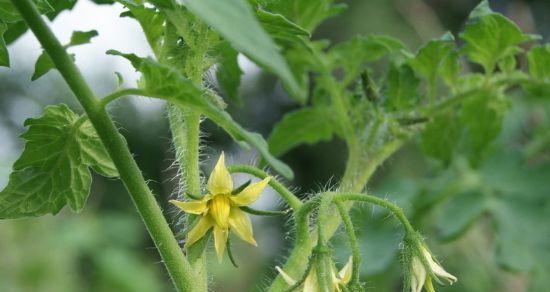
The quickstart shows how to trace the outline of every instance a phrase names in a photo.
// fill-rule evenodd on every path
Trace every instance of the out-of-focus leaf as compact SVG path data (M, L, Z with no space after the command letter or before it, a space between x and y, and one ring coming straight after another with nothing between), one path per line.
M484 91L480 91L477 95L465 102L461 111L460 121L464 124L465 131L462 143L470 162L474 166L478 166L486 153L487 148L500 132L504 116L508 105L501 95L495 93Z
M94 129L89 121L79 122L79 117L65 105L47 106L42 116L35 119L28 119L24 124L30 128L22 136L26 141L25 149L14 165L8 184L0 194L0 218L18 218L32 216L40 216L48 213L56 214L68 203L73 211L78 212L83 208L89 193L91 181L90 166L104 176L114 177L118 174Z
M70 41L66 46L67 47L77 46L79 45L86 44L90 43L92 38L98 36L98 32L95 30L92 30L88 31L74 31L72 34Z
M261 9L256 10L256 15L261 24L265 30L274 40L282 43L283 45L285 42L294 43L298 43L302 41L302 37L308 37L310 36L309 32L292 22L280 14L274 14Z
M451 161L455 150L460 140L462 129L455 115L451 113L444 113L444 114L436 116L433 121L428 124L421 136L421 143L423 151L428 155L441 161L444 165L448 165Z
M274 128L268 139L269 149L275 156L280 156L295 147L305 143L312 144L322 141L326 141L332 138L334 130L334 122L331 118L330 108L321 106L304 108L288 113L284 117Z
M413 69L425 78L426 78L430 86L434 85L436 78L444 65L446 64L446 59L453 56L450 54L455 47L454 37L449 31L440 38L430 41L418 50L418 52L414 58L409 61L409 63ZM453 64L451 59L448 63Z
M219 65L216 72L217 80L220 86L226 94L228 98L240 104L241 100L239 93L239 88L241 80L241 77L243 73L239 66L238 61L238 52L231 47L228 43L224 42L218 46L216 51L219 57Z
M372 35L360 36L355 37L348 41L336 45L329 51L332 65L333 69L342 68L346 74L342 83L347 84L355 79L362 71L365 63L375 61L389 54L405 52L406 48L404 44L398 40L390 37L370 34Z
M398 110L407 108L415 104L419 100L417 91L419 83L418 79L409 65L405 64L399 65L392 64L388 73L387 80L386 97L387 95L387 105L390 110Z
M470 191L458 194L452 199L447 202L438 210L441 214L436 224L441 239L447 240L456 238L465 232L470 225L481 215L488 210L488 203L484 194L474 191Z
M284 16L310 32L313 32L314 28L325 19L338 14L344 10L347 6L343 4L333 4L334 0L285 0L279 1L266 0L260 1L267 9L267 10L282 14Z
M267 143L261 135L246 130L233 120L230 115L208 99L204 98L205 92L172 68L159 64L150 59L143 59L139 70L143 73L143 78L141 84L148 94L168 101L183 107L189 107L202 113L224 129L236 141L241 143L241 145L250 145L257 149L268 163L279 173L288 178L293 178L293 171L285 164L276 158L269 152Z
M10 67L9 66L10 64L9 55L4 38L4 34L8 28L7 24L0 20L0 66Z
M228 0L224 1L210 0L186 0L185 5L190 11L212 27L231 43L233 47L269 71L279 76L293 97L299 101L304 102L306 98L306 92L300 92L300 88L285 60L282 56L279 49L267 33L263 30L261 25L255 17L253 12L246 1L242 0Z
M460 36L466 43L462 50L471 60L483 66L486 72L492 72L498 62L508 57L512 56L522 51L517 45L532 39L532 36L523 34L516 24L500 14L494 13L488 13L488 8L485 0L471 13L469 21L464 31Z
M21 16L10 0L0 0L0 20L7 22L16 22L22 20ZM40 13L44 14L53 11L53 7L49 3L48 1L44 0L33 0L33 1Z
M524 87L531 95L539 97L543 97L547 98L550 97L550 44L540 45L535 46L531 49L527 55L528 59L529 69L529 73L531 77L535 79L536 83L528 83L524 84Z

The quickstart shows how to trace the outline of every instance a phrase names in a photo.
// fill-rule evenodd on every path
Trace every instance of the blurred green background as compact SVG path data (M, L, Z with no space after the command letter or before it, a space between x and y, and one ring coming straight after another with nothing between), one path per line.
M401 205L449 271L458 276L459 282L452 287L444 287L441 291L550 291L550 233L547 223L550 217L550 98L529 98L511 95L513 106L508 115L504 129L487 160L477 169L472 169L458 157L449 168L444 168L424 156L414 141L393 156L377 173L368 189L380 197L387 197ZM97 291L173 291L162 264L121 183L96 176L87 206L81 215L66 210L57 215L33 219L0 221L0 292ZM387 34L402 40L413 50L429 39L440 36L444 31L460 32L466 18L478 1L462 0L355 0L346 2L349 7L343 14L324 23L314 35L316 39L327 38L336 43L364 33ZM39 115L44 105L64 102L80 110L57 72L52 72L35 82L30 82L34 63L41 50L31 34L27 33L11 45L12 69L0 68L0 188L5 185L12 164L24 147L18 136L24 131L23 122L26 118ZM128 85L133 85L137 75L124 60L103 54L108 49L134 52L141 56L150 54L139 28L131 19L118 17L122 6L98 5L86 0L80 0L72 11L62 13L52 24L53 31L63 40L67 40L73 30L97 29L100 35L91 44L73 49L77 63L100 96L116 87L115 71L122 72ZM166 203L174 194L177 182L169 131L163 103L148 99L132 98L116 102L110 109L142 170L176 232L182 229L176 224L179 214ZM234 241L238 268L212 260L212 291L261 291L275 275L274 266L282 263L292 241L292 232L289 218L265 218L254 218L254 229L260 248L253 248L240 241ZM362 272L369 291L400 291L399 226L381 210L358 206L353 212L355 222L358 227L364 257ZM274 77L263 73L249 61L241 59L245 74L241 88L245 106L230 104L229 111L241 124L266 136L284 113L297 108ZM334 186L343 171L346 154L342 141L335 141L300 147L282 157L296 172L296 180L287 183L303 196ZM550 37L550 1L490 0L493 9L514 20L525 32L540 34L547 43ZM239 148L216 126L207 121L203 123L205 152L203 170L207 175L221 149L228 153L230 163L254 163L257 159L256 153ZM272 191L268 191L256 205L261 208L275 209L283 206ZM350 254L340 233L333 241L342 262Z

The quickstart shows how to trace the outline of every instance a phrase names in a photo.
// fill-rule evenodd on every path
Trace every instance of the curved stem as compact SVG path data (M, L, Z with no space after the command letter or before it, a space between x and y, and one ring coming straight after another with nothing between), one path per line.
M104 97L100 100L100 107L105 108L108 104L117 99L121 97L132 95L140 95L142 92L142 90L135 88L125 88L127 89L122 89L115 91L112 93Z
M196 291L193 283L195 275L192 271L164 217L160 208L145 181L124 140L118 132L114 124L99 102L68 54L44 21L31 0L12 0L12 2L44 48L78 100L84 109L119 172L120 176L149 232L178 291Z
M269 182L269 184L274 190L278 192L280 196L284 199L293 210L298 210L303 204L301 200L297 197L289 190L282 184L278 181L273 178ZM264 171L254 167L246 165L232 165L228 167L229 173L246 173L254 176L258 178L263 179L270 175Z
M361 256L357 239L351 218L346 207L343 202L339 201L334 201L340 214L350 245L352 252L353 265L352 272L352 276L350 281L353 286L360 286L359 280L360 270Z

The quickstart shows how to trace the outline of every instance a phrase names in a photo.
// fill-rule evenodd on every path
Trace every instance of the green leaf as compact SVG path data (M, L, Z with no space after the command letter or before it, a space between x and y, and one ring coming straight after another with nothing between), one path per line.
M331 113L329 107L320 106L315 107L303 108L286 114L282 120L276 124L268 139L269 149L275 156L280 156L287 152L291 149L305 143L312 144L322 141L326 141L332 138L334 130L334 122L331 118Z
M80 45L90 43L92 38L98 36L98 32L95 30L91 30L89 31L74 31L71 37L70 42L65 46L68 47L76 46Z
M245 0L228 0L224 1L212 0L189 0L184 3L191 12L199 17L221 34L224 38L230 42L233 47L269 71L279 76L292 95L300 102L304 102L307 96L305 92L300 92L300 88L286 62L280 53L279 49L267 33L263 30L261 25L255 17L253 12Z
M458 143L459 143L462 129L454 114L450 113L443 113L443 114L436 116L432 122L428 124L421 136L421 145L424 152L428 155L441 161L445 165L449 165L453 157L454 152Z
M489 13L486 1L482 3L470 15L469 22L466 26L464 31L460 36L466 43L461 51L468 56L473 61L483 66L485 71L489 73L493 71L497 63L506 58L522 52L518 45L533 38L529 35L523 34L517 25L502 15L495 13Z
M130 10L121 14L121 17L131 17L135 19L139 22L142 29L146 37L149 44L155 53L160 50L161 42L162 37L164 33L164 27L165 17L157 9L153 8L148 8L143 5L139 5L130 1L124 0L119 0L119 2Z
M448 240L457 238L465 232L471 224L485 212L487 211L489 205L484 194L474 191L470 191L458 194L439 208L440 216L436 223L439 234L442 240Z
M415 104L419 100L417 91L419 83L419 79L415 75L409 64L404 64L400 66L392 64L388 73L386 93L387 99L386 103L389 109L394 110L398 110L407 108Z
M143 74L143 78L140 83L148 95L164 99L177 105L183 107L188 107L200 112L220 126L236 141L245 146L251 145L258 150L266 161L279 173L288 178L293 178L293 171L285 164L276 158L269 152L267 143L261 135L246 130L233 120L229 114L223 110L210 99L204 97L213 94L209 92L205 92L177 71L169 67L157 63L150 59L143 59L140 70Z
M16 22L22 20L21 16L10 0L0 0L0 20L7 22ZM53 7L45 0L32 0L41 14L44 14L53 11Z
M550 44L540 45L535 46L531 49L527 55L529 67L529 73L536 82L531 82L524 84L525 90L534 96L541 97L550 97Z
M414 70L426 79L430 85L434 84L437 77L442 68L446 63L446 59L450 56L450 54L455 47L454 38L450 32L447 32L440 38L430 41L422 47L419 50L415 57L408 62Z
M345 10L347 6L343 4L332 5L333 0L288 0L272 1L266 0L264 4L267 10L285 15L284 16L310 32L313 32L314 28L327 18L338 14Z
M310 36L309 32L292 22L280 14L274 14L261 9L256 10L256 15L261 24L266 32L276 41L282 45L286 43L299 43L303 41L303 37L309 38Z
M73 211L78 212L83 208L89 193L91 181L89 167L93 167L96 171L105 176L112 177L118 176L117 172L94 129L89 121L81 119L65 105L47 106L42 116L34 119L28 119L24 124L30 128L21 137L26 140L25 150L15 163L8 184L0 194L0 219L47 215L47 213L56 214L68 203Z
M131 53L123 53L119 51L111 49L106 52L107 55L121 56L131 62L132 66L137 70L139 70L141 66L143 59L135 54Z
M329 52L333 69L341 68L345 71L345 76L342 83L347 84L356 79L359 74L363 71L365 63L375 61L389 54L398 54L407 50L404 44L398 40L388 36L383 36L370 34L365 36L357 36L348 41L335 45Z
M4 34L8 28L7 24L0 20L0 66L2 66L9 67L10 65L9 55L4 38Z
M239 88L241 80L241 77L243 73L239 66L238 61L238 52L231 47L226 41L217 47L216 51L219 57L219 65L216 72L217 80L220 86L228 97L230 99L240 104L241 100L239 93Z
M31 81L37 80L39 78L50 71L51 69L55 69L55 65L50 57L46 52L42 52L42 53L38 58L35 64L35 69L33 74L31 78Z
M495 93L484 91L480 91L477 95L465 102L461 111L460 121L464 124L465 131L462 143L471 165L478 166L484 157L489 146L498 135L501 129L504 116L508 105L501 95Z

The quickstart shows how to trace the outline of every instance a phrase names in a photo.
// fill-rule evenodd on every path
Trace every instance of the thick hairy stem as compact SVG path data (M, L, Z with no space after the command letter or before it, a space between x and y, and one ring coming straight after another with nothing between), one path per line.
M295 195L276 179L272 178L269 183L269 184L288 204L293 210L298 210L302 205L301 200L297 197ZM246 173L262 179L270 175L264 171L254 167L246 165L232 165L228 167L229 172L234 173Z
M328 192L323 194L322 194L318 212L317 223L318 239L316 248L317 258L317 278L320 292L329 292L333 291L332 278L332 253L329 247L329 243L330 236L324 232L327 231L322 227L330 222L330 209L334 195L334 193Z
M70 57L41 17L31 0L12 0L12 2L44 48L82 106L118 170L121 178L149 232L178 291L196 291L194 284L195 275L192 271L189 263L185 258L166 221L159 206L147 185L124 140L117 130L114 124L97 99Z

